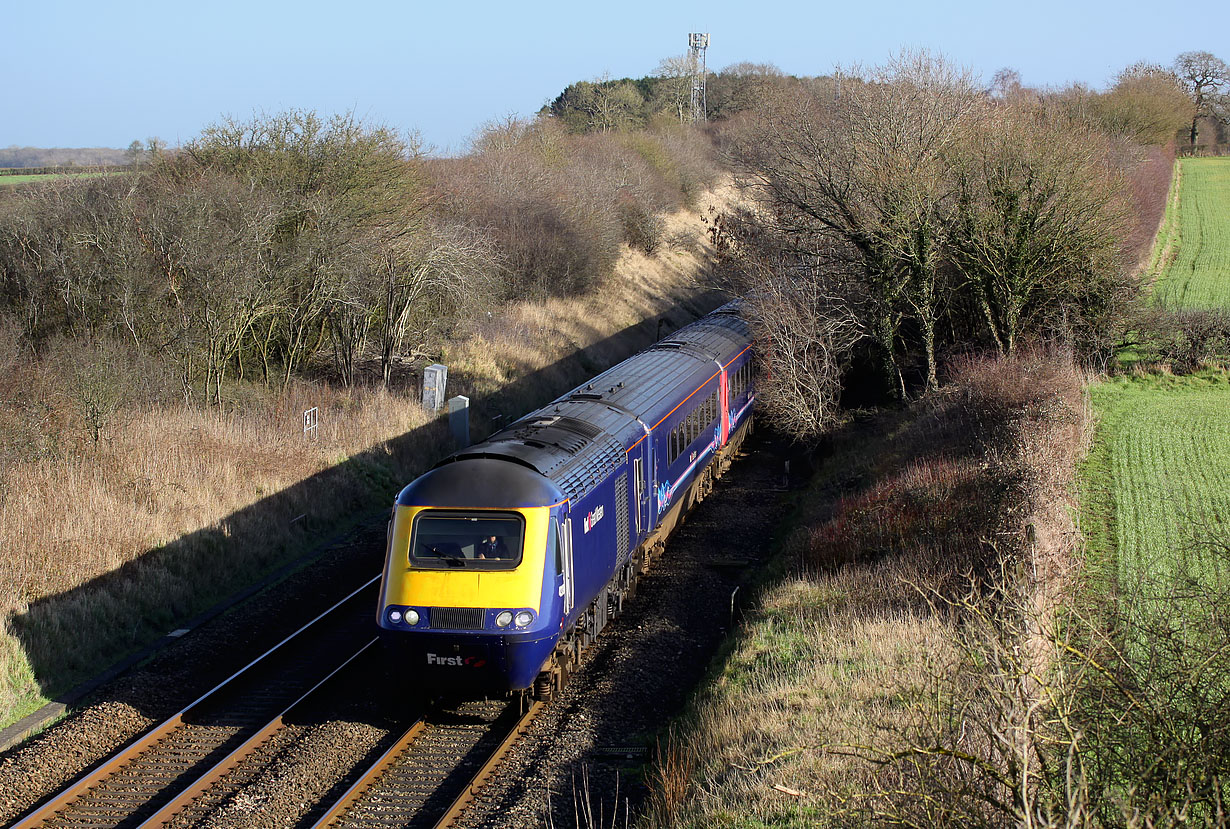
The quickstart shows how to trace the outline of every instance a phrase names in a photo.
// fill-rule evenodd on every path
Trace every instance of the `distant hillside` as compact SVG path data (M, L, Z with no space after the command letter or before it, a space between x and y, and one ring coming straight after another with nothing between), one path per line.
M44 148L11 146L0 150L0 167L10 168L60 167L67 166L100 166L126 164L129 160L125 150L112 148Z

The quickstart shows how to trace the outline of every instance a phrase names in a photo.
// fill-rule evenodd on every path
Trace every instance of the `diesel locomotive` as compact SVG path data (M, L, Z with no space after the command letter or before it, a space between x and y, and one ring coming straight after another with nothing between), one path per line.
M543 699L554 696L578 661L582 650L622 608L637 580L683 515L712 486L751 427L753 406L752 339L735 301L689 325L486 439L452 454L400 491L391 515L378 612L379 636L398 664L423 688L491 695L521 692Z

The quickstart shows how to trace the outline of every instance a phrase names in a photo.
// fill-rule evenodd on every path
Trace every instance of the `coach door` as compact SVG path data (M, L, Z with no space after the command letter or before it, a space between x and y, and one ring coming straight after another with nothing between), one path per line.
M645 439L640 442L637 455L632 462L636 511L635 525L638 539L642 537L654 528L655 520L653 497L655 483L654 479L655 469L652 456L653 448L653 435L647 432Z
M636 457L633 462L634 491L635 537L639 540L644 531L645 504L646 500L645 496L646 488L644 478L644 465L642 457Z
M719 374L720 441L719 445L724 446L727 442L729 436L730 426L728 370L721 370Z
M560 525L560 531L557 535L560 571L562 575L563 599L563 614L565 618L570 613L575 603L574 562L573 558L572 529L571 519L567 518Z

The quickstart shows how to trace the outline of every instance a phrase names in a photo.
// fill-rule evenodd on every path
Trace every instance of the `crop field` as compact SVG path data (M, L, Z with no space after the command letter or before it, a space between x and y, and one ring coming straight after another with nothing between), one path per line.
M1112 580L1118 593L1130 596L1146 585L1150 589L1191 580L1207 584L1226 578L1226 562L1210 551L1207 541L1230 533L1230 373L1210 371L1192 376L1117 377L1104 382L1091 389L1092 404L1100 419L1094 446L1086 463L1082 521L1094 566Z
M1137 595L1145 584L1164 591L1191 579L1206 585L1224 580L1228 566L1213 553L1209 542L1230 543L1230 372L1210 369L1184 378L1164 374L1113 377L1089 389L1098 425L1082 478L1082 524L1095 574L1109 578L1115 591L1124 596ZM1155 301L1176 309L1230 308L1230 158L1190 158L1180 160L1176 198L1172 200L1155 246Z
M25 175L0 175L0 187L50 181L63 178L90 178L105 175L113 175L117 173L93 171L77 173L48 173Z
M1158 246L1159 250L1155 296L1160 304L1177 308L1230 308L1230 170L1230 158L1187 158L1180 161L1178 202L1168 212Z

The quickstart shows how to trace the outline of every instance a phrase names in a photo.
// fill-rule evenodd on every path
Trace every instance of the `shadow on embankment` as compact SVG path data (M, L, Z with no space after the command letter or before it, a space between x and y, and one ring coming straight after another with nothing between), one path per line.
M445 415L425 425L365 451L226 517L215 525L184 536L77 588L36 601L10 619L10 628L28 659L37 687L25 690L70 706L165 643L171 630L196 627L243 599L259 593L258 601L245 603L254 623L209 650L208 659L237 667L309 620L327 605L378 573L383 554L385 515L399 489L452 449ZM714 291L694 296L678 296L667 311L624 329L487 394L473 394L466 377L450 376L448 394L470 395L471 433L475 440L530 411L717 306L723 299ZM152 717L163 714L140 700L125 700ZM271 582L279 586L261 592Z

